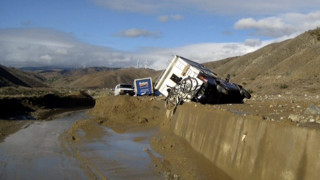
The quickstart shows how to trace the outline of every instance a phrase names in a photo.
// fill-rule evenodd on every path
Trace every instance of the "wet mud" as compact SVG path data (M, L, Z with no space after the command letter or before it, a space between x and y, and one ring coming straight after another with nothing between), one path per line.
M163 179L161 174L157 174L152 163L151 156L160 157L158 154L152 151L149 140L158 130L154 128L138 131L122 133L118 133L109 128L100 125L92 121L86 121L86 122L75 128L74 126L72 132L69 132L72 137L68 138L67 143L67 149L74 158L81 162L83 168L87 170L92 178L105 179L139 179L152 180Z
M0 145L0 167L1 171L0 175L0 179L87 179L88 177L87 173L83 170L77 160L67 155L64 150L63 146L61 143L61 134L69 128L70 128L75 121L86 117L86 111L79 111L77 112L73 112L65 113L53 121L35 121L13 134L6 137Z

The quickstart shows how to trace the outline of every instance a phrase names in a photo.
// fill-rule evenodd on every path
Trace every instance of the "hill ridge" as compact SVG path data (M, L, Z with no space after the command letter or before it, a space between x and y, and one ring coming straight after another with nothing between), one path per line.
M20 86L32 88L30 87L46 87L48 86L43 83L43 78L38 75L33 73L25 72L15 68L9 68L2 65L0 65L0 87L15 86L15 87Z
M320 67L320 28L308 31L300 35L295 38L276 43L270 44L254 52L242 56L221 60L221 62L213 62L205 63L206 66L216 72L222 77L228 74L232 75L232 79L238 83L242 83L255 91L261 91L265 87L269 87L271 92L275 92L281 85L285 85L291 88L284 88L287 90L297 88L303 88L315 92L317 88L316 84L320 82L320 70L316 67Z

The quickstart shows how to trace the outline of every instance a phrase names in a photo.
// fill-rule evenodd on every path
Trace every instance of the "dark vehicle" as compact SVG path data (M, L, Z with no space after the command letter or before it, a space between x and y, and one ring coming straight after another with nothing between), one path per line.
M250 93L247 91L240 85L233 83L229 83L230 76L225 80L217 78L209 77L205 77L201 76L200 79L202 79L204 82L194 97L194 100L201 103L219 104L220 103L242 103L244 98L250 99L251 97Z

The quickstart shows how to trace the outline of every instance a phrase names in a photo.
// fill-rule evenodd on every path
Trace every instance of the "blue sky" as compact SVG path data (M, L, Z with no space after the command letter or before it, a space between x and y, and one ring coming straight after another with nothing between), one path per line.
M211 0L121 0L114 1L107 0L0 0L0 64L17 67L32 66L50 66L73 67L102 66L127 67L140 65L156 69L164 69L175 53L199 62L215 61L232 56L242 55L258 49L270 43L279 41L294 37L303 32L320 26L320 2L316 0L306 0L302 2L298 0L227 0L223 1Z

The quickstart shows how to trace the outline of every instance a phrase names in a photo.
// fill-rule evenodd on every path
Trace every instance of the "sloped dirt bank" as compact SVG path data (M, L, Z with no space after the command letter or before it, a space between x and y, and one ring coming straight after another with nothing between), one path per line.
M4 140L3 139L8 136L8 135L13 133L17 131L23 127L29 124L27 123L29 122L23 121L14 121L14 122L10 120L0 120L0 142Z
M1 110L0 119L9 119L7 120L14 119L45 119L56 112L59 112L64 109L85 108L93 107L96 101L88 95L81 93L77 93L75 94L67 95L51 94L47 94L39 96L35 95L31 96L19 97L0 97L0 108Z
M162 121L165 116L165 113L162 100L158 98L152 97L143 97L121 96L106 96L106 97L98 99L95 106L89 113L95 117L95 121L102 125L107 126L118 132L132 131L136 129L155 127Z
M94 99L87 95L79 92L71 94L60 94L48 93L40 95L36 95L37 91L33 95L23 96L12 96L8 95L0 97L0 141L9 135L17 131L24 126L28 126L29 122L24 120L39 120L50 119L54 115L68 111L71 111L93 107L95 103Z

